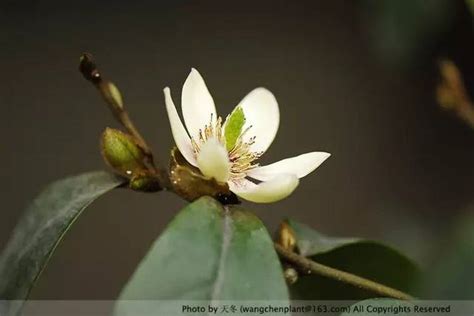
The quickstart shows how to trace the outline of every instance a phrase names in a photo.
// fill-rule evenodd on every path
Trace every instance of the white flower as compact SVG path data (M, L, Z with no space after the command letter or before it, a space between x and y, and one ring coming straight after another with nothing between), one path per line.
M257 88L250 92L236 107L223 124L221 117L217 116L214 101L207 88L203 79L196 69L192 69L183 86L181 101L183 117L186 129L182 123L172 99L168 87L164 89L166 106L174 139L179 150L188 162L199 169L203 175L229 185L230 190L242 198L250 201L262 203L272 202L285 198L293 192L299 183L299 179L305 176L314 170L329 157L330 153L320 152L312 152L279 161L270 165L260 166L256 161L269 147L276 135L279 125L279 110L277 102L273 94L265 88Z

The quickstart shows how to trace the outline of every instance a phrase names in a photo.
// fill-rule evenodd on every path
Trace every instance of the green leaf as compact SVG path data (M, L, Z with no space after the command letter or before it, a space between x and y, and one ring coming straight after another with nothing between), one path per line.
M122 184L124 180L112 174L100 171L88 173L58 181L48 186L30 205L16 227L0 258L0 300L23 300L27 298L32 287L46 265L63 236L85 208L93 201L105 193ZM21 306L13 305L9 308L9 315L14 315Z
M300 254L304 256L312 256L318 254L326 253L343 246L356 243L362 240L358 238L352 238L330 237L323 234L313 229L306 225L293 221L287 221L295 233L297 237L297 244Z
M209 197L203 197L183 209L168 226L151 248L129 281L120 296L120 300L198 300L202 301L229 300L288 300L288 294L280 263L273 247L273 243L261 221L252 214L239 207L231 207L225 208L215 200ZM138 311L125 301L117 303L116 313L122 315L131 315L145 312L157 315L165 315L176 314L169 302L162 302L155 306L153 310Z
M472 271L474 264L474 215L467 215L459 220L454 230L452 238L447 238L448 241L441 245L440 250L436 255L436 260L424 276L420 291L420 296L431 299L472 300L474 297L474 275Z
M245 116L243 111L241 107L237 106L227 119L226 121L224 135L225 133L226 146L227 150L231 150L235 145L239 136L241 135L243 127L245 123Z
M419 276L419 270L416 264L396 250L385 245L372 241L355 238L347 238L329 237L318 232L303 224L292 221L288 221L295 233L299 251L304 255L319 263L372 280L405 292L410 292ZM375 297L374 294L352 286L316 275L303 275L290 289L293 298L313 300L320 299L339 299L357 300Z

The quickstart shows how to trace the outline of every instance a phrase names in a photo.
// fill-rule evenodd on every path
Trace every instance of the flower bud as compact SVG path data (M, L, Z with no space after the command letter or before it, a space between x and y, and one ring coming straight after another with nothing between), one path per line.
M98 87L105 101L116 110L123 110L123 101L122 96L119 90L115 84L109 81L103 81L99 83Z
M79 69L85 79L91 81L99 90L101 94L104 99L109 105L115 114L123 110L124 109L122 96L119 90L115 84L109 81L103 79L99 70L93 59L92 55L87 53L83 53L80 58Z
M102 154L107 164L120 174L130 178L134 175L146 173L147 168L144 162L145 154L133 137L118 130L110 128L107 128L102 135Z
M291 285L297 282L298 278L298 272L292 267L286 267L286 268L284 271L284 277L288 285Z
M289 225L287 221L283 221L280 225L278 231L278 243L285 249L293 252L295 250L296 244L296 237L294 232L290 225Z

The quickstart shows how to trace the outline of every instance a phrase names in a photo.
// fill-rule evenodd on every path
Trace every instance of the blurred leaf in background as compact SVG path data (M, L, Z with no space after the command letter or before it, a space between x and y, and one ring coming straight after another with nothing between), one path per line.
M474 14L474 0L466 0L466 3L472 14Z
M376 0L364 0L362 7L362 19L374 51L382 61L395 66L409 67L423 60L432 51L443 32L447 31L454 20L456 1L447 0L413 0L409 1L391 0L380 1Z
M440 245L437 255L437 259L428 271L426 271L425 278L420 294L421 297L433 299L467 299L472 300L474 297L474 276L473 272L474 262L474 215L471 214L459 219L453 233L453 237L444 244Z

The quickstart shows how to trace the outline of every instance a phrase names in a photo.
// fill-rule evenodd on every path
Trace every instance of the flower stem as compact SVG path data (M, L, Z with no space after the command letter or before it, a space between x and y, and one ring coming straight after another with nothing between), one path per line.
M274 245L277 252L281 257L302 271L316 274L366 290L382 296L402 300L413 300L414 298L408 294L390 287L353 274L330 267L313 261L292 251L286 249L276 242Z
M116 86L111 82L104 79L93 59L92 55L85 53L81 56L79 68L85 79L91 82L99 91L115 117L120 124L135 138L146 154L151 156L152 154L151 150L144 139L135 126L124 106L120 92Z

